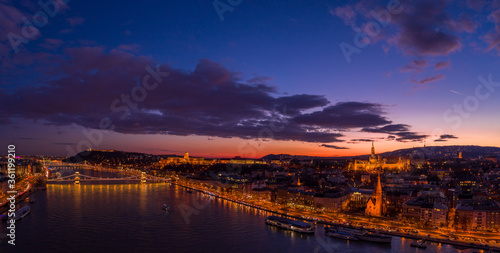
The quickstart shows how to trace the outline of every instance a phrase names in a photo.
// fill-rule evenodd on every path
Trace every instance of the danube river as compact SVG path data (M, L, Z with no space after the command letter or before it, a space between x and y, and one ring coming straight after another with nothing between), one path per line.
M16 246L7 245L7 239L1 239L0 252L26 253L31 252L86 252L275 252L368 252L372 253L393 252L472 252L472 250L460 251L449 245L430 244L426 250L409 247L412 240L397 238L393 238L392 245L388 245L365 242L349 242L324 236L322 225L317 230L316 235L302 235L295 232L285 231L265 224L264 220L268 213L216 198L197 192L189 193L182 187L163 183L153 184L69 185L48 185L47 190L38 192L33 195L37 202L31 204L31 214L16 224ZM169 213L161 209L164 202L173 208ZM2 222L0 233L5 234L6 223Z

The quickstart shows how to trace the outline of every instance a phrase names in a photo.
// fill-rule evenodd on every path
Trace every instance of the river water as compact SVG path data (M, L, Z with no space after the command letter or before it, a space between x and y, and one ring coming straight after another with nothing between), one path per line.
M323 235L323 228L319 226L315 235L304 235L276 228L265 224L264 220L268 213L216 198L198 192L188 193L184 188L164 183L156 184L138 184L48 185L47 190L38 192L31 196L38 201L31 204L31 213L24 219L16 223L16 246L7 245L7 239L1 239L0 252L15 252L20 253L89 252L350 252L354 253L363 252L377 253L392 252L472 252L472 250L460 251L449 245L430 244L426 250L410 247L411 240L394 237L391 245L357 241L349 242L333 238L328 238ZM169 213L161 209L164 202L173 208ZM6 233L6 223L2 221L0 233Z

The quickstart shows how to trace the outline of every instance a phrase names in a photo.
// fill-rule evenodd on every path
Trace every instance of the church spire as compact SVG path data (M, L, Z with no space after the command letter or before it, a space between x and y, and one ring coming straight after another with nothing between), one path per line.
M375 153L374 142L372 141L371 156L374 157L375 157Z
M378 202L379 198L380 198L381 201L382 194L381 179L380 174L380 170L378 170L378 176L376 190L375 188L376 194L376 198Z
M381 181L380 170L378 170L378 173L377 184L374 190L370 199L367 204L367 209L366 207L365 213L370 216L376 216L380 217L383 216L384 212L383 194L382 190Z

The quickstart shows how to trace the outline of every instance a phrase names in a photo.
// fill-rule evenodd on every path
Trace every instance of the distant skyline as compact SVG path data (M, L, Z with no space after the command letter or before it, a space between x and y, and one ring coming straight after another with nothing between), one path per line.
M137 3L118 1L71 1L44 6L35 2L0 0L0 145L15 144L18 154L71 155L83 149L112 149L157 154L182 154L187 151L194 156L213 157L261 157L270 153L319 156L343 156L367 154L374 140L377 153L426 145L463 145L500 146L500 106L500 1L383 1L369 0L351 1L277 2L233 1L234 7L225 1L144 1Z

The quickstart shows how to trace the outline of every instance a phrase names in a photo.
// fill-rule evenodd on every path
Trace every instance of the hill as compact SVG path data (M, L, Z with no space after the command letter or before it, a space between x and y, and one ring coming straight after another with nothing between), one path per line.
M383 157L396 156L410 156L429 159L440 158L458 158L459 153L462 152L462 157L466 159L472 159L483 158L489 156L495 156L500 159L500 147L491 147L475 146L471 145L467 146L459 145L455 146L439 146L417 147L386 152L376 154ZM292 159L310 159L333 158L331 157L322 157L306 156L300 155L300 156L285 154L270 154L261 158L267 160ZM369 154L364 155L339 157L334 158L368 158Z

